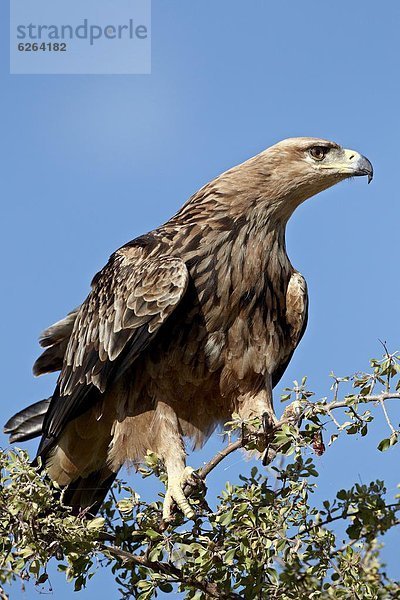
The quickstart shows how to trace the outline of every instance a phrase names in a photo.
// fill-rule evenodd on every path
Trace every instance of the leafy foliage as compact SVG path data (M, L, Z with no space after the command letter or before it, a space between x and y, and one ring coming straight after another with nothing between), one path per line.
M285 600L303 598L334 599L379 599L400 598L400 584L389 579L380 558L380 537L398 525L399 497L389 498L383 481L376 481L339 490L334 498L326 499L319 507L313 501L318 475L314 460L303 451L311 447L317 455L325 451L323 435L328 423L335 427L329 446L342 434L366 436L375 415L374 407L383 410L389 433L378 445L381 452L396 444L399 432L393 425L386 408L386 400L399 397L399 355L386 352L382 360L371 360L371 372L340 378L332 374L332 397L314 401L304 379L285 392L281 400L290 401L281 420L266 441L276 457L266 470L253 467L249 477L241 476L240 485L227 484L219 496L216 511L209 510L202 489L191 490L191 501L196 506L197 518L193 523L177 513L175 523L167 526L161 519L161 500L145 504L127 483L119 481L98 518L90 520L83 515L73 516L62 501L62 492L39 471L31 466L27 454L18 450L1 451L0 526L0 580L3 585L32 579L40 586L49 587L47 568L50 561L56 562L77 590L85 586L100 566L111 570L119 587L121 598L135 597L144 600L156 597L161 592L184 592L187 599L198 600L213 598L273 598ZM243 423L235 417L230 424L230 432L242 434L247 449L255 449L263 433L257 432L258 423ZM144 477L157 475L164 483L166 478L163 466L154 454L149 453L141 472ZM213 459L200 473L203 478L226 456L241 445L240 440L229 444L223 455ZM349 394L339 397L345 386L353 386ZM0 589L0 598L7 598L5 591Z

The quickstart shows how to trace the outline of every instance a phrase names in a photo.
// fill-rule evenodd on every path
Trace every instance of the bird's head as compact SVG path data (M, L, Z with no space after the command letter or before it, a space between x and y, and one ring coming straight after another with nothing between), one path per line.
M273 189L273 198L278 203L284 203L291 208L291 212L303 201L343 180L358 176L367 176L369 183L373 177L373 167L368 159L356 151L343 148L336 143L323 139L302 137L286 139L274 145L255 157L251 168L255 167L261 176L265 175L265 189L268 196L268 189Z
M177 218L187 218L188 213L194 212L196 223L203 217L207 222L211 215L219 218L222 214L237 218L246 216L248 221L256 222L261 228L268 222L284 226L295 209L307 199L343 180L358 176L367 176L370 183L373 176L373 168L369 160L355 150L345 149L334 142L317 138L300 137L286 139L268 148L259 154L225 172L195 193L178 213ZM199 207L208 205L207 210L201 211Z
M230 204L230 210L249 213L253 209L258 218L263 219L262 215L274 215L283 222L287 220L300 203L343 180L358 176L367 176L370 183L373 176L373 168L369 160L355 150L345 149L333 142L316 138L301 137L286 139L274 145L242 164L229 170L217 179L219 191L226 192L226 199Z
M296 178L307 180L318 185L318 182L329 182L327 187L347 178L364 175L368 176L368 183L373 179L373 167L369 160L355 150L345 149L334 142L322 139L301 137L303 138L290 138L282 141L269 148L259 155L270 167L274 166L279 171L287 172Z

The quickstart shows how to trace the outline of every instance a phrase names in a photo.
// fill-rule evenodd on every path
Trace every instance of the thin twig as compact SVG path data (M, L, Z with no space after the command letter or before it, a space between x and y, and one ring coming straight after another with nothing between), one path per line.
M243 446L242 438L229 444L215 455L198 473L199 477L204 480L208 475L216 466L229 455ZM383 392L379 394L362 396L362 403L377 402L382 403L386 417L393 433L397 433L390 422L390 421L383 403L389 399L400 399L400 393L394 392ZM318 412L322 412L328 414L332 419L336 426L340 426L338 422L331 413L333 410L341 408L352 408L347 399L342 400L335 400L324 405L318 406ZM272 437L280 429L283 424L289 423L293 423L293 415L287 418L284 417L275 425L271 429L268 437ZM311 402L308 406L312 406ZM302 414L299 418L303 418ZM362 419L356 415L361 421Z
M331 409L327 408L327 412L328 414L331 418L334 424L335 424L338 429L340 429L341 426L339 422L337 421L332 412Z
M240 439L234 442L233 442L228 445L223 449L216 454L208 463L202 467L198 474L204 480L210 472L223 460L230 454L238 449L242 447L242 440Z
M341 514L334 517L329 517L326 519L317 523L312 524L302 529L301 534L308 533L313 530L318 529L333 522L343 519L344 520L348 518L348 517L352 517L356 516L360 513L359 509L353 512L349 512L345 509ZM400 510L400 502L396 502L398 503L386 504L384 508L387 509L393 509ZM298 534L296 534L287 539L292 540L296 539Z
M3 587L0 586L0 600L9 600L9 597L4 590Z
M364 403L377 402L385 401L391 399L400 399L400 392L382 392L381 394L377 394L371 395L360 396L360 402ZM349 407L349 401L345 399L340 401L333 401L323 406L327 411L339 408L344 408Z
M349 408L353 415L359 422L364 423L364 420L359 416L354 408L355 407L349 406Z
M385 417L386 421L388 425L391 430L392 434L396 435L397 433L395 429L392 424L386 409L384 402L382 399L379 401Z

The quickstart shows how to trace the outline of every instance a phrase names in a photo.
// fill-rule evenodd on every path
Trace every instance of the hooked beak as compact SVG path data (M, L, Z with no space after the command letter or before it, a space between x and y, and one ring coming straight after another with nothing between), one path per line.
M355 151L346 149L343 152L345 160L345 164L343 166L343 172L347 172L351 176L368 176L368 183L372 182L373 176L373 167L370 161L366 157Z

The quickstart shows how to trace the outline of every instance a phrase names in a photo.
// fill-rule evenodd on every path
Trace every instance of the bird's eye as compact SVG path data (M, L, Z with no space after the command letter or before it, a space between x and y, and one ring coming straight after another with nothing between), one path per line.
M328 147L320 146L313 146L309 151L310 154L312 158L319 161L323 160L328 153L330 149Z

